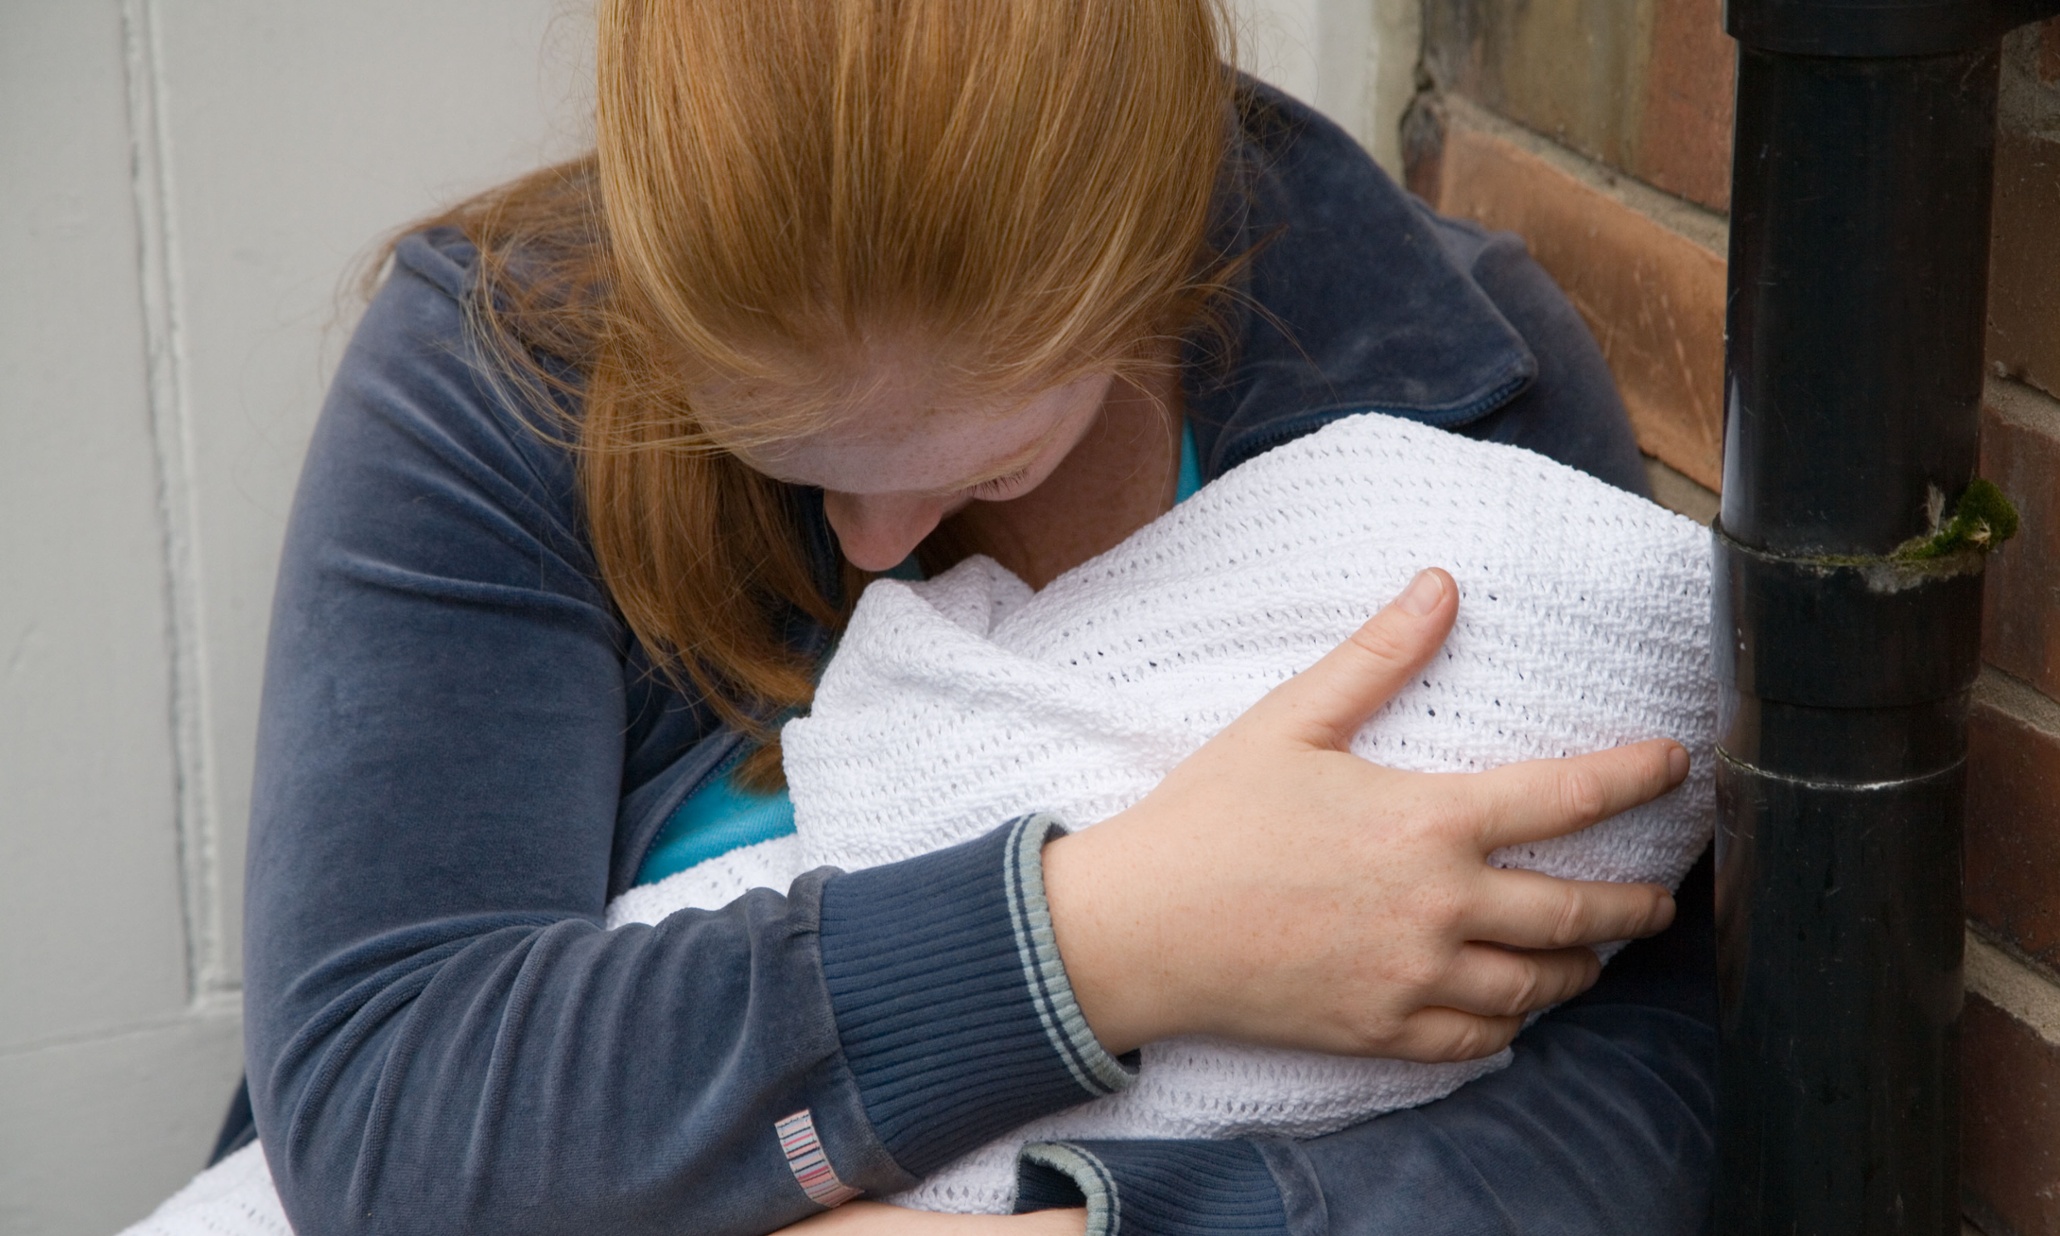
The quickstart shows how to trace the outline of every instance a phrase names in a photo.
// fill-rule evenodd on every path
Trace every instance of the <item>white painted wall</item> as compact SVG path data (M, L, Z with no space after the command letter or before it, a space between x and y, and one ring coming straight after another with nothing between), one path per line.
M1413 92L1421 35L1419 0L1231 0L1242 67L1317 107L1355 135L1393 176L1401 177L1399 122Z
M0 902L0 1233L11 1236L107 1234L140 1215L199 1166L240 1068L238 1000L243 842L256 704L274 560L306 435L352 311L337 289L344 268L390 226L580 144L583 24L567 0L366 0L328 6L256 0L8 0L0 5Z
M339 284L348 266L393 225L584 143L589 0L361 0L325 5L256 0L0 0L0 1236L102 1236L137 1218L199 1166L238 1073L241 876L258 684L276 553L307 432L355 309ZM1386 156L1415 57L1414 0L1239 0L1250 68L1327 110Z

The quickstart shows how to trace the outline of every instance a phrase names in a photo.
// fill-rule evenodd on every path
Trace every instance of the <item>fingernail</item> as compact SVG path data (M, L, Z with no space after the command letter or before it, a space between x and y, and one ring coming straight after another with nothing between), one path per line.
M1670 750L1667 757L1669 770L1672 780L1678 783L1688 775L1690 760L1685 748L1675 744Z
M1442 598L1444 588L1442 578L1433 570L1424 570L1417 575L1406 590L1397 599L1397 605L1406 612L1416 616L1424 616L1436 608Z

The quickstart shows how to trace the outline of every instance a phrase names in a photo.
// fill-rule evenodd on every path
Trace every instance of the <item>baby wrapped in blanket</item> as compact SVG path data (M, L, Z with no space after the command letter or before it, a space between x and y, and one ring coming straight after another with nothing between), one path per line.
M1032 809L1085 828L1136 803L1189 754L1279 683L1318 660L1429 565L1448 568L1462 590L1457 624L1440 658L1362 730L1351 750L1384 765L1415 771L1470 771L1667 735L1685 743L1694 762L1689 782L1664 798L1573 836L1499 852L1497 861L1571 878L1678 883L1711 836L1714 691L1708 668L1708 534L1693 522L1528 451L1478 442L1382 415L1353 416L1241 465L1118 546L1034 592L995 562L978 556L925 583L880 580L867 589L822 679L812 711L782 731L797 832L722 872L688 872L626 895L611 916L652 921L682 904L719 905L746 886L824 865L856 870L962 842ZM1510 1060L1509 1054L1444 1065L1347 1058L1186 1038L1147 1046L1133 1087L1034 1124L961 1160L894 1201L927 1210L1006 1212L1013 1198L1015 1150L1028 1140L1318 1134L1439 1097Z
M1689 781L1667 796L1572 836L1499 851L1494 861L1571 878L1678 883L1711 836L1714 687L1708 671L1708 535L1695 523L1540 456L1374 414L1349 417L1241 465L1127 540L1035 592L991 560L976 557L927 582L877 581L865 592L822 680L812 711L782 731L798 834L738 850L616 899L607 925L655 921L680 908L720 906L754 885L780 886L817 865L855 870L965 841L1032 810L1087 828L1138 801L1174 766L1268 691L1333 648L1425 566L1445 566L1462 591L1457 623L1440 657L1362 729L1351 749L1369 760L1412 771L1471 771L1667 735L1684 743L1694 760ZM1441 1096L1507 1063L1510 1055L1432 1066L1183 1039L1147 1045L1131 1088L1015 1130L890 1201L925 1209L1006 1213L1013 1201L1016 1150L1026 1142L1078 1138L1312 1136ZM286 1230L254 1147L194 1182L193 1201L251 1219L231 1226L182 1224L177 1197L140 1229L152 1233Z

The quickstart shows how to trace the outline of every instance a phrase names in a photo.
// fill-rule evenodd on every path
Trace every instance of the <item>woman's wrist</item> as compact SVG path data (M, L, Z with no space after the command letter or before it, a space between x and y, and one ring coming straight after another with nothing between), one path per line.
M1058 837L1045 847L1043 858L1045 894L1062 964L1083 1018L1105 1050L1118 1057L1149 1042L1180 1032L1166 964L1153 961L1150 925L1156 910L1152 889L1134 878L1136 872L1155 870L1128 851L1121 815L1087 832Z

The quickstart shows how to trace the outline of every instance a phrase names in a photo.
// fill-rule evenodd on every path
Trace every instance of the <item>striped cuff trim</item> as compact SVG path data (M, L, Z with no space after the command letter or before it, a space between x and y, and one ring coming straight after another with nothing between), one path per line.
M1119 1236L1120 1214L1117 1182L1104 1163L1095 1155L1076 1145L1055 1142L1026 1144L1019 1153L1022 1159L1065 1175L1082 1193L1087 1211L1086 1236Z
M1078 1084L1091 1095L1099 1097L1129 1087L1136 1075L1102 1047L1081 1013L1059 955L1046 898L1041 861L1043 845L1066 829L1056 817L1036 813L1016 822L1008 839L1005 884L1016 945L1041 1024L1052 1045Z
M838 1177L824 1151L813 1122L811 1109L804 1108L776 1122L775 1127L785 1158L796 1181L811 1200L826 1208L834 1208L858 1196L861 1191L845 1184Z

